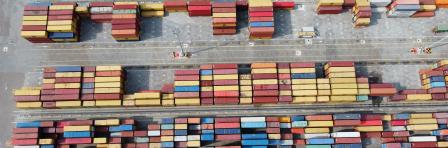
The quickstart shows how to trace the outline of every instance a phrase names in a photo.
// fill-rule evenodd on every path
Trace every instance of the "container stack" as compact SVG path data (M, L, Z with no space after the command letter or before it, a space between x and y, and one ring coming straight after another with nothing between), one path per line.
M193 0L188 2L188 10L189 16L211 16L212 14L212 6L209 0Z
M432 95L432 99L437 100L443 100L447 99L444 94L447 93L447 89L446 80L448 80L445 75L448 74L441 70L434 69L430 70L421 70L420 73L421 83L424 89L428 91L426 92Z
M352 102L357 101L356 96L358 93L357 86L357 82L354 64L354 62L346 62L343 61L339 62L328 62L324 67L325 69L325 73L326 77L330 79L331 91L332 97L331 95L330 99L332 102Z
M368 78L362 77L358 77L357 80L358 95L356 96L357 98L358 103L360 101L367 101L369 99L370 91L369 81Z
M416 13L411 16L413 17L431 17L435 16L435 11L437 8L435 1L436 0L421 0L419 1L420 5L420 9Z
M160 106L161 104L161 95L160 91L156 90L144 90L146 91L141 91L137 93L134 94L135 101L135 105L138 106Z
M316 86L317 81L316 78L316 67L315 63L291 63L290 65L291 69L291 73L292 93L293 99L292 103L312 103L317 101L317 97L318 93Z
M418 147L417 145L425 147L436 147L437 145L437 137L432 135L432 131L438 130L438 128L437 119L434 118L432 113L412 113L414 114L410 114L410 118L407 121L407 125L406 127L407 131L411 132L412 134L409 138L408 136L408 140L413 146L414 147Z
M83 67L82 77L81 94L81 98L83 107L95 107L94 91L95 85L95 79L96 67L94 66L87 66Z
M281 145L292 146L293 144L293 135L291 131L291 126L292 128L291 122L291 118L288 116L282 116L284 117L279 117L280 131L282 131L279 138L278 137L272 138L272 136L270 136L270 139L275 139L273 140L269 140L269 145Z
M405 126L407 125L406 120L396 118L404 115L406 114L395 114L399 116L394 116L394 119L391 120L390 125L390 130L381 132L381 140L384 146L385 145L390 145L395 144L395 143L400 145L403 143L407 143L408 141L408 137L410 136L410 132L408 131L406 131L406 127Z
M362 133L371 133L375 134L375 132L381 132L384 130L383 125L383 120L385 120L384 117L378 116L372 115L374 116L363 116L361 119L361 123L357 126L355 126L356 131L358 131ZM368 137L370 136L365 136ZM372 136L375 137L377 136Z
M419 10L421 9L419 0L396 0L390 5L386 15L389 17L394 18L405 18L410 17L414 14Z
M273 2L270 0L249 0L248 5L249 3L249 30L250 34L249 38L252 39L271 39L273 38L274 30L274 21Z
M112 15L114 3L112 2L91 2L90 5L90 19L95 22L98 23L108 23L112 21Z
M78 5L75 3L69 3L65 4L65 3L58 4L56 3L49 7L49 13L47 27L47 31L49 32L48 37L54 41L55 42L78 42L79 40L79 29L80 31L79 22L79 18L75 12L75 7Z
M139 6L137 2L114 2L112 20L112 35L116 41L136 41L140 40L139 17L138 19L139 13Z
M163 3L144 3L140 5L141 15L143 17L163 17L165 14L164 7Z
M213 105L213 83L213 65L209 64L207 65L201 65L200 70L201 77L200 78L201 91L200 95L201 99L201 105Z
M175 147L187 147L187 143L188 127L188 118L175 118L174 131L174 143Z
M237 30L236 31L237 26L236 7L236 3L234 2L213 2L212 7L212 16L213 22L212 20L213 30L213 35L229 35L236 34Z
M174 134L175 136L174 129L174 119L172 118L163 118L160 125L160 137L161 147L174 147Z
M42 106L42 102L40 102L40 98L41 92L40 88L19 88L21 89L14 90L14 99L16 102L16 108L22 109L41 108Z
M214 103L215 105L232 104L238 104L239 102L239 86L238 65L236 64L214 64L213 67L213 79Z
M318 3L317 10L318 14L337 14L342 13L343 10L344 0L319 0Z
M241 133L240 118L238 117L218 117L220 118L215 118L214 124L215 134L215 143L229 143L241 141Z
M182 0L170 0L162 2L164 3L165 10L169 12L186 12L187 10L187 5L186 1Z
M90 6L89 3L85 2L85 3L80 2L82 3L78 3L78 5L75 9L75 12L79 17L84 18L89 18L90 16L89 10Z
M188 130L187 143L187 147L200 147L201 145L201 127L200 122L201 124L201 118L188 118Z
M279 89L278 91L279 85L278 78L277 67L276 63L252 63L251 66L252 71L253 89L253 103L256 104L273 104L278 103L279 93Z
M45 129L54 127L54 122L50 121L43 121L39 122L20 122L16 123L16 128L13 128L13 132L11 144L15 147L21 147L19 146L28 147L33 147L31 146L38 147L49 147L54 146L55 140L51 138L45 137L44 137L40 134L42 129Z
M370 96L392 96L397 93L397 90L393 84L387 83L383 83L381 84L369 84L370 92Z
M250 73L250 71L248 75L247 73L241 74L239 75L240 93L240 104L252 104L253 102L253 96L252 91L253 93L252 82L252 77Z
M173 106L175 105L174 94L174 86L171 82L171 84L166 84L162 86L162 91L161 89L162 97L162 106Z
M149 142L150 147L152 146L156 147L155 146L161 147L161 124L155 123L149 123L147 126L148 132L147 130L147 135L149 138Z
M292 101L292 92L291 77L291 73L290 64L288 63L279 63L277 64L278 70L279 88L279 103L291 103Z
M369 25L371 21L372 11L370 4L370 2L366 0L356 0L355 6L353 8L353 15L354 13L353 20L353 26L356 28L367 26Z
M27 40L33 43L49 43L53 42L52 40L48 38L47 26L48 14L48 9L51 4L52 3L29 3L31 4L27 4L24 8L23 19L22 25L21 36Z
M296 145L305 145L305 141L306 135L305 137L304 127L308 126L307 125L307 121L305 120L305 116L301 115L293 115L295 116L291 116L291 132L293 135L293 144Z
M76 107L80 107L81 105L80 97L82 72L82 67L78 66L62 66L60 67L50 67L44 69L44 84L42 85L41 100L44 108L61 108Z
M241 145L244 147L267 147L269 143L268 137L266 137L266 126L267 128L266 121L266 117L241 117L241 131L242 129L241 137L242 135ZM270 138L280 139L280 135L276 134L275 136L269 137Z
M175 103L176 106L195 105L200 105L200 82L199 80L200 72L197 68L193 70L176 70L175 73L174 93Z
M330 128L333 127L332 115L309 115L305 117L308 122L308 124L306 128L305 129L305 134L317 134L328 135L330 132ZM306 144L309 145L325 145L330 147L332 146L330 145L335 143L334 138L327 137L325 138L318 136L312 136L307 139L306 140Z
M214 139L215 139L214 126L214 118L210 118L204 117L206 118L201 118L201 125L200 123L201 132L200 130L201 135L200 140L201 138L201 146L206 146L213 143Z
M64 141L60 143L62 144L87 144L92 143L92 139L91 136L93 136L92 133L94 129L93 128L91 125L62 125L63 131L63 139L62 137L61 141ZM111 133L113 130L114 129L110 129Z
M95 78L94 93L95 106L100 107L104 107L121 106L122 104L123 84L125 76L125 75L121 66L96 66Z
M266 129L264 133L264 131L256 134L253 135L255 136L250 136L250 134L243 134L243 140L246 139L254 139L252 138L266 139L266 137L269 141L269 145L275 145L273 144L280 145L282 137L281 134L281 125L279 117L266 117ZM290 132L290 130L283 130L285 131L285 135L289 133L287 132Z
M317 87L318 91L317 94L318 94L317 98L317 102L330 102L331 90L330 79L328 78L318 78L317 81Z
M448 1L444 0L435 0L435 5L436 3L437 8L448 8Z
M362 146L361 136L359 132L355 132L353 128L351 127L343 128L343 132L335 132L336 126L341 126L336 124L336 122L340 123L342 122L347 123L351 123L351 125L355 125L360 123L361 115L362 114L334 114L333 116L334 124L333 133L331 133L331 137L335 139L335 143L338 144L345 144L352 145L350 144L358 145ZM345 124L345 126L350 126L347 124Z

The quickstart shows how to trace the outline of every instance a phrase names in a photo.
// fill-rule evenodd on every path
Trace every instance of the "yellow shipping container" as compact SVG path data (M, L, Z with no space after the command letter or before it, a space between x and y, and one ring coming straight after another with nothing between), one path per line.
M282 96L291 96L292 94L293 93L289 90L280 90L280 91L279 95Z
M207 87L199 87L201 88L201 92L209 91L213 91L213 87L211 86Z
M107 119L106 121L107 125L119 125L120 124L120 120L118 119Z
M134 100L135 98L136 97L132 94L133 95L123 95L123 100Z
M145 4L141 4L140 7L141 10L158 10L162 11L164 10L164 6L163 3L143 3Z
M249 7L272 7L273 5L272 1L260 2L259 0L258 2L256 1L252 2L249 2Z
M239 74L239 79L242 80L252 80L251 74L241 74L240 76Z
M68 25L72 25L76 24L76 22L72 20L55 20L57 21L51 20L53 21L49 21L48 20L47 25L52 26L57 26Z
M122 148L121 145L122 144L98 144L97 143L96 148Z
M213 90L216 91L233 91L231 90L235 91L239 90L239 86L237 85L233 86L213 86Z
M270 74L277 73L277 69L273 68L267 68L263 69L252 69L251 73L256 74Z
M317 101L316 97L314 96L310 96L308 97L293 97L292 103L313 103Z
M122 78L121 80L121 77L95 77L95 83L102 82L121 82Z
M331 95L331 90L323 90L319 89L318 91L318 95L321 96L322 95L327 96Z
M286 123L292 122L291 121L290 117L279 117L279 122Z
M330 83L333 83L331 84L336 83L355 83L357 82L356 78L330 78Z
M213 75L213 79L216 80L237 80L238 78L238 74L231 74L229 75Z
M43 79L43 83L46 84L50 84L55 83L55 79Z
M333 125L333 121L308 121L308 127L332 127Z
M385 115L383 115L383 119L381 120L387 121L391 121L392 120L392 116L389 114Z
M99 144L107 143L107 138L94 138L93 141L93 143L98 144Z
M252 104L252 98L248 97L244 97L240 98L240 104Z
M317 80L316 82L316 79L292 79L292 84L316 84Z
M63 129L64 132L79 131L92 131L93 128L90 126L64 126Z
M122 66L96 66L96 71L120 71L122 70Z
M252 69L268 68L276 68L277 66L277 64L275 63L252 63L251 66Z
M282 79L284 80L279 80L279 84L286 84L290 85L291 84L291 80L290 79L286 80Z
M188 129L188 124L174 124L174 129L182 129L180 130L184 129L186 129L184 130Z
M136 107L137 106L160 106L161 104L161 100L159 99L147 99L143 100L135 100Z
M188 141L187 143L187 147L200 147L201 145L201 141Z
M354 26L355 24L355 26L362 25L369 25L370 23L370 18L358 18L355 22Z
M383 131L383 127L381 126L359 126L355 127L356 130L360 132L379 132Z
M203 80L213 80L213 76L209 75L207 76L201 76L200 79Z
M110 107L121 106L122 104L121 100L96 100L95 105L98 107Z
M330 97L328 96L317 96L317 102L329 102L330 101Z
M162 99L174 99L174 94L163 94L162 97Z
M355 67L329 67L327 70L326 68L326 72L329 73L333 73L348 72L355 72Z
M240 90L243 91L251 91L252 90L252 86L240 86Z
M18 90L14 90L14 95L17 96L27 96L40 95L41 91L40 90L24 89L16 89Z
M156 99L160 98L161 94L160 92L146 92L142 93L135 93L134 96L135 99L143 99L152 98Z
M315 73L316 72L315 68L291 68L291 73Z
M21 36L25 38L46 38L48 34L47 31L21 31Z
M195 98L193 99L175 99L175 104L178 105L200 105L200 100L199 98Z
M305 128L305 133L308 134L323 133L329 133L330 131L330 129L328 128Z
M292 85L292 90L313 90L317 89L317 88L316 84L305 84L303 85Z
M415 101L419 100L417 101L426 100L431 100L432 98L431 94L408 94L407 97L407 99L405 100L410 101Z
M356 83L348 83L346 84L331 84L331 88L334 89L356 89L358 88Z
M251 83L256 84L278 84L278 80L276 79L264 79L260 80L253 80L253 82Z
M60 25L56 26L56 25L54 26L47 26L47 31L50 32L74 32L77 30L75 30L76 28L72 25Z
M330 83L330 79L326 78L319 78L318 80L317 78L317 83L320 84L329 84Z
M166 14L164 12L166 11L142 11L141 14L142 17L162 17Z
M344 3L344 0L319 0L318 4L323 5L332 5L336 6L345 4Z
M418 125L409 125L405 128L407 128L407 130L412 131L418 131L433 130L437 130L438 128L438 124L420 124Z
M149 148L161 148L161 146L162 148L161 143L149 143Z
M123 100L122 102L123 106L135 106L135 100Z
M268 139L275 139L273 140L277 139L279 139L277 140L281 139L281 134L268 134Z
M23 20L26 21L43 21L47 20L47 16L23 16Z
M42 102L16 102L16 108L23 109L39 108L41 108L42 104Z
M49 10L74 10L75 9L74 5L51 5L49 8Z
M45 145L54 144L54 139L39 139L39 145Z
M81 77L81 72L64 72L60 73L56 73L55 76L56 77Z
M122 93L122 92L121 88L95 88L94 91L95 94L100 93L100 94L105 93Z
M317 90L293 90L292 92L293 96L317 96L317 92L318 94Z
M84 72L83 74L83 78L94 78L95 77L95 73L93 72Z
M106 82L104 83L93 83L95 84L95 88L109 88L118 87L122 87L122 83L120 82Z
M355 102L356 100L356 96L346 95L340 96L336 96L332 95L331 97L330 95L330 100L333 102Z
M340 72L336 73L329 73L328 76L330 78L351 78L356 77L356 76L355 72Z
M433 118L433 117L432 113L414 113L412 114L411 115L411 119L428 119Z
M46 20L44 21L22 21L22 25L47 25L47 21Z
M82 106L85 107L95 107L95 101L82 101Z
M139 5L138 2L114 2L114 5Z
M331 89L330 84L317 84L317 88L320 89L330 89L330 87Z
M230 18L228 17L232 18L235 18L236 17L236 13L213 13L212 17L215 18Z
M239 83L241 85L252 85L252 80L240 80Z
M174 106L175 104L174 100L162 100L162 106Z
M369 84L365 84L359 83L357 85L358 88L369 88Z
M240 96L243 97L252 97L253 95L252 96L252 91L240 91Z
M370 93L370 89L358 89L358 95L369 95Z
M199 81L175 81L174 84L176 86L199 86Z
M172 136L161 136L161 140L159 141L164 142L168 142L166 141L170 142L174 141L174 137Z
M281 74L287 74L291 73L290 69L278 69L278 73Z
M331 89L332 95L354 95L358 94L358 93L357 89L332 89L334 88Z
M439 148L444 147L448 147L448 141L440 141L436 143L438 144L437 145Z
M437 124L437 119L431 118L427 118L429 119L410 119L408 120L408 124Z
M87 14L89 13L88 8L88 7L81 6L77 6L75 9L75 11L76 13Z
M80 101L56 101L56 107L68 108L69 107L81 107L82 102Z

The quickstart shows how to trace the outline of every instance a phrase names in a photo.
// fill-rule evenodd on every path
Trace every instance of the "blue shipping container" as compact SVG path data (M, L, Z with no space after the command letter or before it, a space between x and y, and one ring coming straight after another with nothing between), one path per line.
M274 25L274 23L272 22L250 22L250 26L253 27L273 27Z
M295 73L291 75L291 78L294 79L314 79L316 78L316 74L314 73Z
M333 145L333 148L362 148L362 144L335 144L337 145Z
M161 142L161 147L164 148L169 148L174 147L174 142Z
M172 118L163 118L161 122L163 123L161 124L170 124L174 123L174 119Z
M334 120L357 120L361 119L361 115L359 114L334 114L333 117Z
M33 3L29 3L26 5L33 6L50 6L53 4L50 2L31 2Z
M17 124L16 122L16 127L19 128L27 128L40 127L40 122L18 122Z
M187 133L187 130L175 130L174 132L175 136L183 136L187 135L188 131Z
M398 113L400 114L396 114L392 117L394 117L394 119L409 119L410 118L410 114L406 113Z
M393 9L397 11L416 11L420 9L420 5L418 4L414 5L410 5L406 4L407 5L396 5Z
M309 122L306 121L293 121L292 123L292 127L307 127L307 123Z
M40 148L55 148L55 146L53 145L40 145Z
M147 137L134 137L135 144L136 143L149 143L149 138Z
M115 132L116 131L132 131L134 129L133 125L120 125L118 126L111 126L109 127L109 131Z
M212 75L213 74L213 70L201 70L200 73L202 75Z
M201 137L201 141L213 141L214 139L214 134L202 134Z
M430 83L431 87L431 88L438 87L445 87L445 85L446 87L445 82L432 82Z
M82 71L82 67L80 66L57 66L59 67L55 67L57 73L58 72L80 72Z
M173 91L178 92L198 92L200 91L200 87L198 86L175 86L175 90Z
M433 82L445 82L445 80L444 76L432 76L434 77L430 77L430 81Z
M411 148L412 147L411 143L401 143L401 148Z
M267 134L242 134L242 139L266 139L267 138Z
M91 137L91 132L87 131L83 131L85 132L65 132L63 133L63 137L68 138L78 138L87 137Z
M67 39L74 38L75 36L75 34L70 32L52 32L48 34L48 37L52 39Z
M305 120L305 116L300 115L296 115L291 117L291 121L304 121Z
M266 126L266 122L241 122L241 128L265 128Z
M94 83L82 83L82 88L89 89L93 89L94 87Z
M357 101L368 101L369 99L370 98L366 95L363 95L359 96L355 96L357 97Z
M202 130L201 133L204 134L214 134L214 130Z
M242 146L242 148L268 148L268 146Z
M161 129L174 129L174 125L172 124L161 124Z
M269 145L281 145L281 140L269 140L268 146Z
M201 128L201 126L199 125L188 125L188 130L200 130Z
M234 129L215 129L215 134L221 135L234 134L240 134L241 132L242 131L238 128Z
M444 129L448 128L448 126L445 124L438 124L439 129Z
M334 139L332 138L317 138L313 139L307 139L307 144L334 144Z
M242 140L241 143L243 146L246 145L267 145L269 144L268 140Z
M214 123L214 118L201 118L201 123Z

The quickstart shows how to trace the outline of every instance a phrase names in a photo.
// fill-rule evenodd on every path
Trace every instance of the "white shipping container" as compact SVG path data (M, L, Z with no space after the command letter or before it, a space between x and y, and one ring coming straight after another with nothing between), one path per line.
M281 145L293 145L293 140L281 140Z
M174 136L174 141L187 141L187 136Z
M393 0L369 0L369 1L371 5L371 6L376 7L385 7L389 5L392 1Z
M112 7L93 7L90 9L90 13L95 14L105 14L112 13L113 9Z
M409 137L409 142L436 142L437 140L436 136L411 136L413 137Z
M187 136L188 141L200 141L200 135L188 135L188 138Z
M160 136L161 133L160 130L156 130L152 131L148 131L148 136Z
M121 132L113 132L115 133L110 133L110 137L121 137Z
M330 136L330 134L328 133L320 133L318 134L304 134L304 138L306 139L319 138L329 138Z
M391 126L390 129L392 131L406 131L406 127L404 126Z
M241 122L265 122L265 117L241 117Z
M336 133L332 133L331 136L336 138L343 137L360 137L360 132L334 132Z
M12 148L39 148L39 145L33 145L31 146L15 146Z
M291 128L291 123L280 123L280 128Z

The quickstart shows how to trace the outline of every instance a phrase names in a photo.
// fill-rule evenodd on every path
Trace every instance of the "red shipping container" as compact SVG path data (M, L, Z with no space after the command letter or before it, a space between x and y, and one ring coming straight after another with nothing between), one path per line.
M281 1L283 2L278 1L277 2L273 2L273 4L274 8L287 9L293 9L295 7L295 3L291 1L290 2L286 1Z
M26 5L24 8L24 11L48 11L48 6L30 6Z
M248 3L247 0L236 0L236 5L238 8L245 9L248 7Z
M382 120L369 120L365 121L361 121L361 124L359 125L364 126L381 126L382 124Z
M114 144L121 143L121 138L109 138L108 141L109 143Z
M418 17L434 17L435 15L435 11L421 11L423 12L418 12L414 13L411 17L415 18Z
M211 64L207 64L203 65L200 65L200 69L203 70L209 70L213 69L213 65Z
M90 2L89 5L91 7L110 7L114 6L114 3L112 2Z
M109 130L107 126L102 127L104 126L97 127L99 126L95 127L95 132L109 132Z
M253 97L253 103L255 104L270 103L277 103L278 101L278 97Z
M381 138L381 142L384 143L394 143L395 141L395 139L393 138Z
M201 105L213 105L214 103L214 102L213 98L201 98Z
M293 139L293 135L290 133L285 133L281 134L281 139L284 140L292 140Z
M280 84L279 86L279 90L292 90L292 86L287 84Z
M353 61L329 61L331 62L327 62L328 66L333 67L353 67L355 66Z
M72 100L78 100L79 98L79 94L72 94L68 95L41 95L41 101L57 101Z
M369 83L369 82L368 78L366 78L360 77L362 78L358 77L357 79L357 83Z
M58 143L63 144L88 144L92 142L92 138L64 138Z
M199 97L199 92L175 92L174 95L175 98L186 98Z
M94 99L97 100L117 100L121 99L121 94L94 94Z
M236 12L236 8L213 8L212 11L214 13L235 13Z
M280 126L280 122L276 121L277 122L267 122L267 127L275 127L279 128Z
M175 123L177 124L188 123L188 118L175 118Z
M13 133L16 134L31 133L35 133L39 132L39 128L13 128Z
M305 140L301 139L303 140L293 140L293 143L296 145L305 145Z
M216 141L220 141L233 140L241 140L241 135L237 134L233 134L235 135L215 135L216 138L215 139Z
M55 88L55 84L42 84L42 89L54 89Z
M155 124L150 124L147 126L148 130L159 130L160 128L160 124L154 123Z
M34 101L38 101L40 100L40 96L14 96L14 100L18 102L25 102ZM43 89L42 91L44 91Z
M73 15L74 14L74 10L50 10L48 15L50 16L55 15Z
M64 133L64 129L61 127L59 127L54 130L57 132L55 133L60 134Z
M157 136L159 137L149 137L150 142L153 143L159 143L161 141L161 137Z
M214 100L214 104L238 104L239 102L239 98L237 97L232 97L216 98L215 96Z
M394 132L389 131L387 132L382 132L382 137L386 138L390 138L394 137Z
M406 126L407 124L407 120L393 120L390 122L392 126Z
M381 137L381 132L362 132L361 134L361 138L377 138Z
M249 22L273 22L274 20L274 18L272 17L250 17L249 20Z
M395 88L395 86L393 84L389 83L380 83L378 84L370 84L370 88Z
M278 90L279 86L280 85L272 84L254 84L253 86L253 90Z
M420 5L432 5L436 4L435 1L436 0L419 0Z
M236 69L214 69L213 72L213 74L237 74L238 72L238 70Z
M201 124L201 129L204 130L213 130L214 128L214 124Z
M174 145L174 147L179 147L183 148L187 147L187 142L175 142Z
M250 33L253 34L261 34L265 33L269 34L273 34L274 30L274 27L251 27L253 28L249 28Z
M56 68L54 67L45 67L43 71L45 73L55 73L56 72Z
M124 146L122 147L127 148L136 148L136 144L134 143L126 143L122 145Z
M213 86L213 82L215 81L211 80L203 80L199 82L201 83L200 84L202 87L207 86Z
M279 117L266 117L266 122L279 122ZM269 127L269 126L268 125L268 127Z
M81 96L81 100L94 100L94 94L82 94Z
M122 76L122 71L98 71L100 72L95 72L95 76L98 77L117 77Z
M370 18L372 16L372 12L369 12L361 11L359 12L355 15L359 18Z
M215 119L215 123L238 123L240 122L240 118L238 117L218 117L216 118Z
M401 148L401 143L385 143L386 147L389 148Z
M194 1L189 1L188 4L190 6L211 6L211 5L210 1L206 0L192 0Z
M94 83L95 82L95 78L82 78L82 82L85 83Z
M239 91L214 91L214 97L239 97Z
M304 128L291 128L291 133L296 134L304 134L305 133Z
M121 131L120 134L121 132L121 137L133 137L133 132L131 131Z
M198 75L187 75L185 76L175 76L175 81L196 81L200 79L200 76Z
M38 143L38 139L23 139L21 140L17 139L13 139L11 143L13 145L17 146L32 145L36 145Z
M238 65L236 64L213 64L213 69L234 69L238 68Z
M412 148L436 148L437 146L437 142L412 142L414 143L410 143L412 144Z
M268 6L266 7L249 7L249 12L272 12L273 11L273 7Z
M164 1L164 6L167 7L178 7L185 6L187 5L186 1L182 0L171 0L169 1Z
M403 143L408 142L408 137L396 137L394 138L395 142L398 142Z
M334 120L334 126L356 126L360 124L362 122L359 120Z
M138 5L134 5L130 4L128 5L115 5L113 6L113 10L130 9L137 9L138 7Z
M407 90L402 90L398 93L406 95L407 94L426 94L428 93L427 90L423 89L405 89Z
M136 146L136 148L148 148L149 144L148 146L148 143L137 143Z
M305 116L306 120L315 121L326 121L333 120L332 117L332 115L309 115Z
M174 135L174 131L172 130L161 130L161 135L164 136L170 136Z
M278 90L255 90L253 91L253 95L254 97L258 97L271 96L278 96L279 94ZM277 97L275 98L278 99Z
M407 96L405 95L396 95L398 94L391 96L390 99L392 101L401 101L406 100Z
M280 134L281 130L280 132L280 128L266 128L266 133L271 134Z
M52 5L70 5L77 6L77 3L75 2L52 2Z
M48 16L48 20L73 20L74 15L54 15L52 16Z
M292 100L292 96L279 96L279 102L291 102Z
M398 132L393 132L393 136L396 137L409 137L410 136L410 132L408 131L396 131Z
M239 81L237 80L214 80L213 83L214 86L218 86L229 85L238 85L239 83Z
M335 143L340 144L344 144L357 143L361 143L361 138L336 138L335 141Z
M430 88L428 91L428 93L434 94L439 93L446 93L447 92L447 88L445 87L440 87L436 88Z
M383 119L383 115L379 114L361 114L361 120L381 120Z
M225 29L215 29L214 27L213 31L213 35L231 35L236 33L236 29L235 28Z
M444 100L448 99L447 96L448 98L448 94L432 94L432 99L435 100Z
M236 3L234 2L213 2L212 5L213 8L230 8L228 7L232 8L236 7Z
M290 67L293 68L315 68L315 63L311 62L297 62L295 63L290 63Z
M121 119L121 124L124 125L134 125L135 124L135 120L133 119L123 119L122 121Z
M186 75L199 75L199 70L197 69L194 69L190 70L176 70L175 72L175 76Z
M252 79L255 79L253 80L258 79L277 79L277 74L252 74Z
M225 129L226 128L240 128L240 123L216 123L214 124L215 128Z
M201 91L200 97L203 98L212 98L213 96L213 91L203 91L202 93Z
M273 12L249 12L249 17L273 17Z
M133 29L138 29L139 26L136 24L116 24L112 25L112 30L118 30ZM121 77L121 74L120 75Z
M38 138L38 133L23 133L21 134L13 134L12 137L14 139L29 139Z
M22 31L39 31L46 30L46 25L23 25L22 27Z
M43 78L55 78L55 73L44 73L43 76Z
M212 13L211 12L211 6L192 6L190 5L186 8L188 8L188 11L204 11Z
M45 108L56 108L56 102L42 102L42 107Z
M80 89L56 89L55 88L54 93L58 95L73 94L78 94L80 93Z
M127 19L112 19L111 23L113 24L111 25L129 24L134 24L138 25L139 20L137 19L129 18L125 18ZM138 27L137 28L138 30Z

